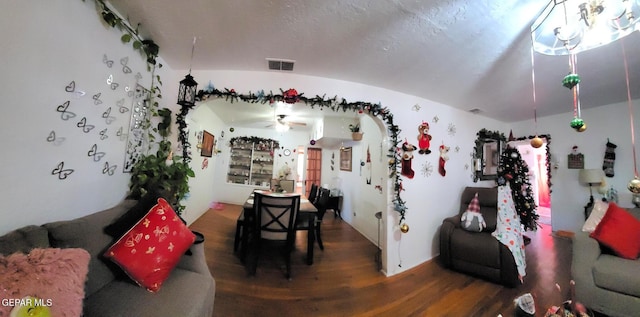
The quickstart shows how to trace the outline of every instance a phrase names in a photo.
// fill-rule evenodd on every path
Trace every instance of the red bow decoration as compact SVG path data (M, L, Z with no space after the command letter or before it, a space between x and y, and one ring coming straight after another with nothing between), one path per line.
M298 93L295 89L291 88L291 89L286 90L283 94L284 101L287 103L292 104L298 102L300 99L298 95Z

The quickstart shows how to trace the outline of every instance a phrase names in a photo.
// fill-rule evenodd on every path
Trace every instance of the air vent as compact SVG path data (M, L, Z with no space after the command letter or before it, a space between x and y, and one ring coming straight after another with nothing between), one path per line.
M270 70L287 71L293 71L293 69L295 61L293 60L275 59L267 58L269 71Z
M472 109L469 110L467 111L473 114L478 114L482 112L482 110L477 108Z

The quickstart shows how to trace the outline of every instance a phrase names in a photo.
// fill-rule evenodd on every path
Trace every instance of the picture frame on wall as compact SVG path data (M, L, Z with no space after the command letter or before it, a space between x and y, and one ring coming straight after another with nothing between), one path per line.
M204 130L203 133L201 151L200 155L204 157L212 157L214 144L214 135Z
M341 148L340 153L340 170L345 171L352 171L352 147L344 147L346 148Z

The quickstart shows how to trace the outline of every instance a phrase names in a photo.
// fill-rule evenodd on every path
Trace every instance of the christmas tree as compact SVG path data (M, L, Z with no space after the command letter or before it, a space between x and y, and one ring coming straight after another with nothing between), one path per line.
M508 181L512 190L512 195L516 211L520 216L520 220L525 230L536 231L538 226L537 220L539 216L536 212L537 207L529 178L529 170L527 165L516 148L508 146L502 153L498 169L498 186L504 186Z

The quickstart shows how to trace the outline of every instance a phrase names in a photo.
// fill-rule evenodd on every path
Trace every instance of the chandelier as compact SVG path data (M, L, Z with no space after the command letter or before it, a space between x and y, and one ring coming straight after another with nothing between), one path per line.
M638 22L640 15L640 0L551 0L532 25L531 32L534 50L545 55L565 55L574 54L608 44L630 34L634 31L640 29Z

